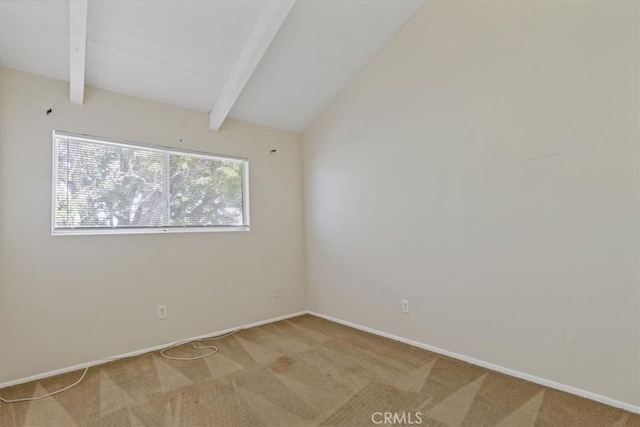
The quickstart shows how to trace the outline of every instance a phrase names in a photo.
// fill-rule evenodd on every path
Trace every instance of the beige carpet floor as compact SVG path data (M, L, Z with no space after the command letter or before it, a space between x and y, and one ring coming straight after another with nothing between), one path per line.
M315 426L360 426L391 425L450 426L595 426L640 427L640 416L383 338L330 322L313 316L307 315L243 331L215 342L220 351L209 358L187 362L166 360L152 353L91 368L81 385L49 398L26 403L0 404L0 426ZM0 390L0 395L10 399L33 396L53 391L76 380L81 371ZM188 355L198 350L174 349L172 355Z

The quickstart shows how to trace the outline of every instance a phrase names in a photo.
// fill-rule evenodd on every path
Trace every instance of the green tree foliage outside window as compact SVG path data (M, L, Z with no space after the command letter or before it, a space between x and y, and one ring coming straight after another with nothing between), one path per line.
M170 224L174 226L188 226L221 224L230 225L242 225L242 164L235 162L230 162L218 159L204 158L180 155L171 155L170 160Z
M180 152L172 150L97 141L67 136L54 135L54 156L55 206L54 231L105 229L134 229L212 227L246 227L245 208L245 182L247 161L242 159L229 159L201 153Z

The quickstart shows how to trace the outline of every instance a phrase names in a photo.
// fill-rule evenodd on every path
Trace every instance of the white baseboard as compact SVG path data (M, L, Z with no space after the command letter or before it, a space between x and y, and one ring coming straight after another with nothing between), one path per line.
M491 370L538 384L547 387L551 388L589 399L601 403L626 410L635 413L640 414L640 406L638 406L574 387L543 378L532 375L484 361L446 350L416 341L408 339L374 329L330 316L308 310L308 314L323 318L327 320L397 341L456 359Z
M72 366L6 382L0 384L0 389L83 369L89 366L95 366L109 362L161 350L177 343L185 342L222 335L238 329L247 329L303 315L310 314L340 324L400 342L482 367L544 386L562 391L635 413L640 414L640 406L638 406L574 387L532 375L460 354L364 326L312 311L306 310L273 318L186 339L172 342L119 355Z
M96 366L102 364L151 352L158 351L179 343L184 343L196 340L213 337L232 332L239 329L247 329L303 315L309 313L306 310L256 322L207 334L150 347L119 355L80 364L64 368L46 372L27 377L5 382L0 384L0 389L42 379L66 373L84 369L88 366Z

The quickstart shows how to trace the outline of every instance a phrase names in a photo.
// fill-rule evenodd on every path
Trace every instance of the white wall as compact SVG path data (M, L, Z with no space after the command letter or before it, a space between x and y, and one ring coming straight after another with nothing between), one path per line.
M311 310L630 403L640 404L638 337L639 328L638 271L639 10L637 2L428 2L303 135L307 272ZM400 299L410 299L411 314L401 314Z
M300 134L229 120L217 134L208 130L208 115L88 88L84 106L70 105L67 83L6 69L0 69L0 383L101 358L295 312L305 309ZM81 236L51 236L51 150L53 129L250 158L251 230L247 232ZM169 319L156 321L156 305L168 304ZM273 298L274 286L281 287L281 297ZM49 117L45 113L49 107L54 111Z

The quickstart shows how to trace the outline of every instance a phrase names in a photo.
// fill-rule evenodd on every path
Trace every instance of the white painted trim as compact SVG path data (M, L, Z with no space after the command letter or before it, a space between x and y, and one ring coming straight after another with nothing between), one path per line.
M53 138L68 139L78 140L91 143L103 144L128 148L141 148L147 150L159 152L167 151L171 153L180 154L185 154L205 158L209 158L213 157L224 160L237 162L241 163L250 160L246 157L226 155L207 151L198 151L179 148L175 146L152 144L130 141L118 138L104 137L100 137L84 134L58 130L53 129Z
M52 185L51 236L101 235L128 234L159 234L217 232L234 232L249 231L249 160L246 158L222 155L211 153L154 145L110 139L54 130L53 134L52 157L52 182L57 183L58 163L58 154L56 148L59 141L75 142L79 141L108 146L138 149L164 154L163 165L168 171L167 155L172 154L197 157L206 159L237 163L243 165L243 215L244 225L224 226L193 226L189 227L173 226L137 227L67 228L56 228L56 212L54 208L57 204L57 197L56 186ZM165 173L164 182L165 188L169 189L169 176ZM166 200L164 212L168 220L169 200Z
M301 316L306 314L310 314L308 310L305 310L285 315L274 318L269 319L248 324L243 326L243 329L247 329L264 325L292 318ZM217 333L213 336L219 335L225 333L223 332L221 333ZM230 330L234 330L238 328L233 328Z
M11 381L0 383L0 389L46 378L83 369L89 366L95 366L109 362L160 350L176 344L222 335L238 329L247 329L303 315L308 314L363 331L397 341L485 368L547 387L562 391L634 413L640 414L640 406L638 406L574 387L504 367L412 340L323 314L309 310L302 311L244 325L186 339L138 350L104 359L88 362Z
M87 20L88 0L69 0L70 12L70 101L75 104L82 105L84 98L85 77L87 29Z
M363 331L387 338L459 360L491 370L495 371L544 386L582 397L601 403L626 410L631 412L640 414L640 406L638 406L574 387L501 366L429 345L364 326L323 314L308 310L308 314Z
M269 0L254 29L230 74L217 100L210 113L209 122L209 128L213 131L218 131L264 54L292 8L296 0Z
M174 345L217 336L232 332L239 329L247 329L303 315L308 314L308 310L298 312L247 324L237 327L230 328L223 330L194 337L163 344L138 350L123 354L72 366L42 373L27 377L5 382L0 384L0 389L42 379L71 372L106 363L164 349Z
M146 228L114 228L94 229L90 228L84 229L55 229L55 217L53 222L51 235L56 237L63 236L77 236L100 235L111 235L146 234L162 234L185 233L200 233L239 232L250 231L249 225L239 226L220 226L198 227L168 227Z

